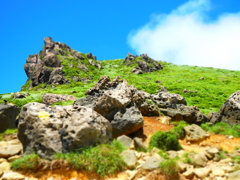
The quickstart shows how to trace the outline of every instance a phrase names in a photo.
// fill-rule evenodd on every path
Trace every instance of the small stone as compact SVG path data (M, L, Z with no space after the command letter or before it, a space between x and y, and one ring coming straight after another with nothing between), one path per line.
M228 180L239 180L240 178L240 170L237 171L232 173L231 172L228 176Z
M213 177L217 176L221 177L225 175L225 171L221 169L214 169L213 171L212 169L211 177Z
M13 156L8 158L8 162L11 162L17 159L21 158L21 156L17 155Z
M122 152L121 155L128 168L132 169L135 168L137 162L137 158L135 154L135 151L131 150L126 150Z
M195 169L194 172L196 175L198 177L202 179L208 176L211 171L209 168L197 168L199 169Z
M129 177L128 176L128 180L132 180L135 176L137 172L137 170L132 170L134 171L127 170L126 173L127 173Z
M24 180L25 178L26 177L21 174L14 172L6 172L8 173L4 173L2 177L2 180Z
M10 169L10 162L9 164L6 160L4 163L3 161L0 165L0 171L5 172L5 171L9 171Z
M192 179L194 175L194 170L193 169L189 169L182 174L188 179Z
M233 139L235 137L231 136L228 136L229 139Z
M155 147L150 151L150 155L156 154L160 152L161 151L157 148Z
M143 169L153 170L154 169L159 168L160 161L161 162L165 160L160 156L161 155L156 154L153 156L149 157L146 161L142 166Z

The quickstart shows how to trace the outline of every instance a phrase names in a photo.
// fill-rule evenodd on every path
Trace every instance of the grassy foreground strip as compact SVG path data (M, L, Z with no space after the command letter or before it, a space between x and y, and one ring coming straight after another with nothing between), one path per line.
M85 171L91 173L96 173L102 177L112 175L125 169L125 164L120 155L121 152L125 149L121 143L117 141L114 141L110 144L105 144L99 145L95 147L91 147L80 149L79 152L63 153L56 154L55 160L63 160L67 165L73 169ZM11 169L16 170L20 170L24 171L31 170L36 170L43 161L38 155L34 154L30 154L12 162Z

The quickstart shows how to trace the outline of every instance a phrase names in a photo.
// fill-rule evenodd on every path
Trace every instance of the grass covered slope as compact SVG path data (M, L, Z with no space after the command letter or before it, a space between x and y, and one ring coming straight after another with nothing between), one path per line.
M13 99L13 94L0 94L0 103L3 103L3 99L5 99L12 103L19 105L20 107L29 102L41 102L41 95L45 93L66 94L75 96L78 98L84 97L86 91L94 85L94 82L97 82L101 76L107 75L112 79L117 76L121 76L123 79L127 80L129 84L133 85L137 88L153 94L157 92L162 86L165 86L169 92L179 94L185 97L189 106L196 106L207 115L210 112L217 112L230 95L240 89L239 79L240 75L240 71L234 71L219 69L203 67L181 65L176 65L164 62L159 62L163 67L163 69L149 73L135 74L131 72L135 65L135 64L128 66L124 64L124 59L119 59L115 60L109 60L101 61L102 70L92 66L88 68L87 61L84 62L89 70L88 72L83 72L77 76L85 78L90 77L87 82L77 82L73 81L69 84L64 84L53 87L42 84L29 90L21 91L23 92L27 92L31 95L24 99ZM59 57L63 61L63 65L66 66L71 62L76 63L70 59L72 57ZM75 75L74 69L68 68L66 74L70 80L70 74ZM71 104L73 102L59 102L60 105ZM156 83L155 81L160 81L160 83ZM78 66L74 63L74 67ZM83 53L82 56L86 56Z
M240 89L239 79L240 75L240 71L234 71L219 69L204 67L191 66L183 65L176 65L169 63L163 62L159 62L163 65L163 70L156 71L151 73L146 73L138 75L131 73L131 67L123 66L123 58L118 60L113 60L103 61L102 64L103 67L102 74L110 76L112 78L116 76L122 76L122 78L127 80L129 84L133 85L139 89L143 90L149 93L155 93L162 87L160 86L164 86L172 93L176 93L181 95L186 98L187 102L189 106L198 106L206 115L210 112L217 112L221 106L228 98L231 94ZM156 83L157 80L162 83Z

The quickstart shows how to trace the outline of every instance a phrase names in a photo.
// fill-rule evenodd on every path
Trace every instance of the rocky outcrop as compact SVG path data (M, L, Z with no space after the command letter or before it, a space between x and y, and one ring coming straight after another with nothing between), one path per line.
M223 105L220 110L219 113L221 117L221 122L224 122L230 124L230 125L237 124L239 125L240 123L240 91L236 91L238 92L233 93Z
M204 123L209 121L209 119L195 106L187 106L187 102L186 102L185 98L184 98L178 94L169 93L166 89L167 88L163 88L156 94L154 94L150 96L151 101L158 107L158 111L162 113L166 116L167 116L171 117L172 121L178 121L183 120L191 124L193 123L198 124Z
M176 108L159 108L162 113L166 116L167 116L171 117L173 121L178 121L183 120L191 124L199 124L208 122L210 120L195 106L187 106L183 105L179 104L181 105L176 105Z
M130 53L129 52L126 58L125 57L124 64L126 64L128 66L136 66L136 67L132 69L132 73L138 74L142 74L144 72L151 72L163 69L161 65L158 61L152 59L146 54L142 54L139 56L135 56Z
M74 104L84 106L90 107L91 108L103 116L111 122L113 130L113 138L124 134L127 135L132 133L140 129L143 125L143 120L142 115L138 108L139 105L145 100L144 93L129 85L128 85L126 81L122 81L119 77L115 78L111 83L109 76L103 76L95 86L90 89L86 92L87 97L76 101Z
M64 101L75 101L76 99L76 97L72 95L69 95L57 94L45 93L47 94L43 94L42 97L42 102L46 104L53 104L57 102Z
M18 110L19 111L17 106L12 104L7 103L5 104L0 104L0 132L3 132L8 129L12 129L16 128L16 118L18 114Z
M218 122L222 122L227 123L230 125L234 125L235 124L239 125L240 123L240 91L236 91L238 92L233 93L222 106L219 111L220 112L215 113L213 112L209 113L208 117L209 117L211 123L214 124Z
M58 42L54 42L51 37L45 37L44 40L44 46L42 50L37 54L31 55L27 58L26 63L24 66L24 69L28 77L28 80L26 84L30 85L22 87L26 89L37 86L43 83L54 85L65 84L70 83L74 77L74 81L80 81L92 78L86 74L82 77L80 72L84 72L89 71L88 65L91 69L95 69L97 70L102 69L100 63L96 61L96 56L93 56L90 52L87 56L72 49L67 45L63 43ZM75 75L68 72L69 67L70 68L74 69Z
M41 157L51 159L55 153L65 153L71 151L75 151L80 148L99 144L104 143L108 143L112 138L112 132L111 123L102 116L91 109L81 106L71 106L73 105L65 106L59 106L49 107L44 104L38 103L30 103L23 106L19 116L18 137L22 144L24 153L25 154L37 153Z

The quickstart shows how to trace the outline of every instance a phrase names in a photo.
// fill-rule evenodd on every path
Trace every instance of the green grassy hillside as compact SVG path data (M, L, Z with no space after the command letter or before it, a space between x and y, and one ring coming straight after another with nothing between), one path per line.
M13 94L1 94L0 97L1 98L0 103L5 99L12 103L19 105L20 107L26 103L36 101L41 103L41 95L45 93L50 93L74 95L78 98L84 97L85 92L97 82L100 77L107 74L112 79L117 76L120 76L128 81L132 85L139 89L143 90L149 93L156 93L162 86L166 87L169 92L179 94L186 98L188 105L193 106L193 105L198 106L206 115L210 112L217 112L221 106L232 93L240 89L240 71L233 71L220 69L182 65L182 66L164 62L159 62L163 65L163 70L156 71L151 73L137 74L130 73L134 65L128 66L123 64L124 59L118 59L116 60L111 60L101 61L102 70L95 70L91 74L92 79L89 83L77 82L72 81L71 84L59 85L54 88L51 86L45 87L45 85L40 85L30 90L22 92L27 92L31 95L24 99L13 99ZM57 104L70 104L73 102L61 102ZM160 81L160 83L156 83L155 81Z

